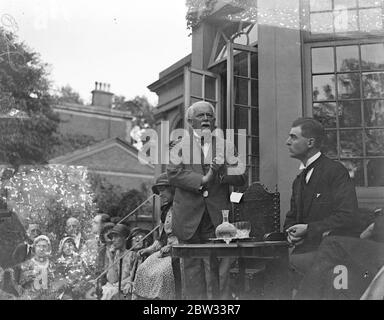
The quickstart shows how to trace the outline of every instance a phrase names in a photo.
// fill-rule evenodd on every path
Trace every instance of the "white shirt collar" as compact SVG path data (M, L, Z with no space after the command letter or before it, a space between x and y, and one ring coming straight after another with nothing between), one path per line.
M321 156L321 152L320 151L318 152L310 158L308 160L306 165L303 164L305 163L301 163L299 167L300 170L302 170L309 166L311 164L315 161Z
M193 129L193 134L196 139L200 142L202 137L203 136L198 135L198 133L194 130ZM204 141L204 145L206 144L210 144L210 141Z

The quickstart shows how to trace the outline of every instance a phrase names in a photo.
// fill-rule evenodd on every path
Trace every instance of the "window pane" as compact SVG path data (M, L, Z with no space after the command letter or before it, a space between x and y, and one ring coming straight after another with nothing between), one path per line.
M323 143L322 152L331 158L335 158L338 156L337 147L337 135L336 131L332 130L333 131L326 131L326 136Z
M353 157L360 157L363 155L362 138L362 131L360 130L344 130L340 131L340 157L346 158Z
M259 180L259 161L258 157L251 157L251 161L252 165L251 169L252 171L252 181L255 181Z
M248 77L248 53L246 52L242 52L234 56L234 75L245 76L243 77Z
M213 100L216 100L216 79L208 76L205 76L205 98Z
M258 77L258 55L255 53L251 53L251 77L257 79Z
M312 51L312 72L315 73L319 73L334 72L334 51L332 47L327 47L325 48L313 48Z
M322 75L318 76L313 76L313 100L315 101L326 100L335 100L335 84L334 75Z
M251 80L251 105L254 106L258 106L258 81L256 80Z
M370 159L369 161L368 159L367 170L368 186L372 187L375 186L384 186L384 159Z
M362 69L372 70L379 69L384 69L384 43L379 43L381 44L376 44L362 45L361 47Z
M359 57L358 46L343 46L339 47L336 47L337 67L337 71L348 71L359 70Z
M365 113L364 118L365 116L365 122L366 126L384 126L384 101L382 100L378 100L374 101L365 101L365 108L364 106Z
M246 129L248 134L248 111L249 109L236 106L235 105L234 116L235 128L238 129Z
M235 99L235 103L238 104L248 105L248 81L249 80L245 79L234 77L234 83Z
M191 73L191 93L193 96L202 97L202 75L194 73Z
M310 24L311 32L314 33L333 33L333 16L332 12L326 12L324 13L315 13L310 15Z
M359 7L370 7L381 6L381 4L382 0L359 0L358 3L359 3Z
M363 83L364 97L367 98L379 98L384 97L384 73L381 73L378 72L374 73L367 73L363 74Z
M332 0L310 0L310 11L319 11L332 10Z
M335 32L343 32L356 31L358 30L357 17L357 10L336 10L335 13L334 22L335 28Z
M364 186L364 177L363 160L349 159L351 160L341 160L340 162L346 167L348 171L350 176L354 182L356 186Z
M257 136L259 136L259 112L258 108L252 108L251 111L251 128L252 130L251 134Z
M340 127L360 127L362 126L361 115L361 105L360 101L342 101L340 102L339 103L339 123Z
M191 97L190 101L191 105L196 102L202 101L202 99L201 98L197 98Z
M251 140L252 138L252 154L253 156L257 156L258 158L259 152L259 139L257 138L253 138L252 136ZM258 163L257 164L258 166Z
M332 102L328 103L324 102L326 103L314 103L313 106L313 117L322 123L323 125L324 126L328 128L332 128L336 127L336 103Z
M382 19L382 12L381 8L379 9L368 9L360 10L360 30L363 31L369 32L370 31L380 30L383 28Z
M252 28L248 34L249 36L249 40L250 44L252 44L258 41L258 24L255 24Z
M249 45L248 40L248 36L247 38L246 34L242 33L237 35L235 35L237 36L233 38L233 43L243 45Z
M356 4L356 0L334 0L334 6L336 10L338 8L336 7L349 8L356 8L357 2Z
M382 129L373 129L369 130L366 130L366 143L367 155L370 156L384 156L384 130Z
M359 98L360 96L360 74L358 73L350 73L346 74L340 74L337 76L338 80L338 97L341 99Z

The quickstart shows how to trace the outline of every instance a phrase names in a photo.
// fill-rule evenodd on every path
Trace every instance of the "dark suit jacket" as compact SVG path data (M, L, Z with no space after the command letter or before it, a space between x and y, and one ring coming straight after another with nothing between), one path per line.
M361 228L357 210L358 206L354 183L352 181L346 168L340 163L322 155L317 160L309 182L307 186L307 191L310 196L307 201L303 202L302 211L300 204L301 198L300 175L293 181L291 204L290 210L287 214L285 223L284 230L293 225L303 223L308 225L308 232L302 245L298 245L295 249L296 253L315 250L321 242L323 233L329 231L333 234L352 235L357 235L361 232Z
M28 260L32 258L33 254L32 250L32 246L26 242L24 242L17 245L12 255L12 257L14 268L14 272L15 280L18 284L20 277L21 271L20 264L23 262Z
M221 169L214 182L210 183L207 187L209 195L205 199L199 190L202 178L209 169L208 158L212 159L218 154L224 155L225 140L219 137L213 137L207 158L196 165L196 160L204 158L200 145L193 142L193 132L191 136L187 135L177 143L171 152L170 163L167 168L167 172L170 183L176 188L173 204L174 214L172 224L173 231L176 237L181 241L189 240L193 236L197 229L205 211L208 212L212 222L215 227L222 223L222 209L230 209L231 205L229 199L229 185L241 186L245 184L246 180L242 167L243 163L239 164L239 166L226 164ZM174 158L172 151L177 156L181 155L185 156L179 164L173 164ZM233 144L228 144L227 147L230 155L234 148ZM187 149L190 153L190 157L186 157Z

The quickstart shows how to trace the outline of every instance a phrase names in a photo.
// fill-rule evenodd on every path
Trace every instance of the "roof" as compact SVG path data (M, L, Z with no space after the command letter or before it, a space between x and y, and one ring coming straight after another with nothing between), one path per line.
M131 120L133 117L129 112L117 110L109 108L98 106L88 105L84 105L68 103L61 103L63 104L54 105L53 108L56 111L60 112L60 110L67 111L75 113L80 113L97 114L115 118L121 118L129 120Z
M129 143L117 137L113 138L110 138L94 144L85 148L80 149L52 159L47 163L52 164L69 164L74 162L78 160L86 158L94 154L114 145L118 145L128 153L132 157L138 160L138 150L133 146ZM149 164L142 165L153 170L155 166Z
M170 81L183 74L185 66L189 66L191 63L191 54L189 54L172 65L159 73L159 79L146 87L153 92L156 92L159 88L163 86Z

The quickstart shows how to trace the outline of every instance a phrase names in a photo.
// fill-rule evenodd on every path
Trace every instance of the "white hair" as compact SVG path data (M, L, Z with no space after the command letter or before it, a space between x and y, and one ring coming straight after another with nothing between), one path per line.
M199 101L194 103L186 110L186 114L185 119L187 123L193 118L195 111L196 107L204 105L208 105L211 109L213 114L215 115L215 110L212 104L206 101Z
M71 217L67 219L66 224L67 225L70 223L76 224L80 224L80 222L77 218L73 217Z

